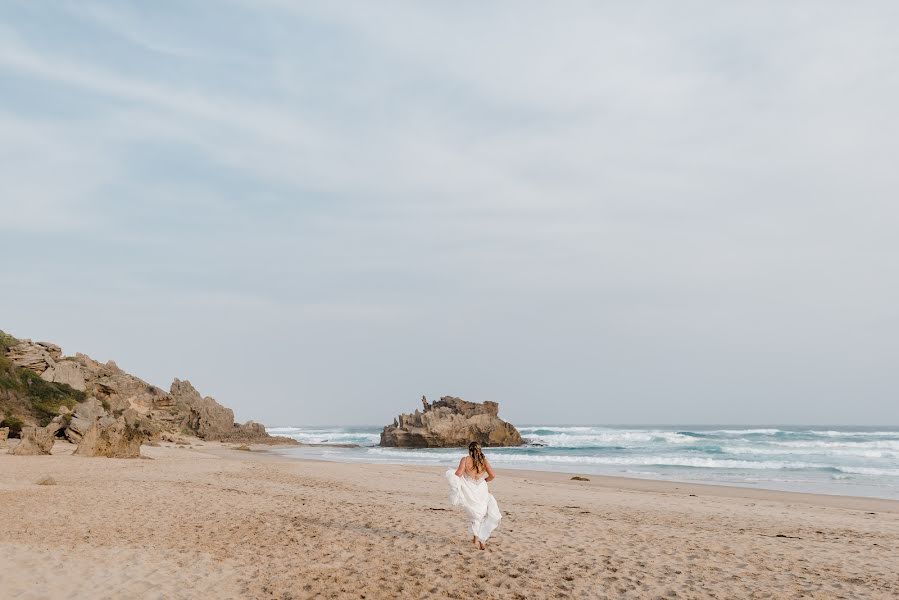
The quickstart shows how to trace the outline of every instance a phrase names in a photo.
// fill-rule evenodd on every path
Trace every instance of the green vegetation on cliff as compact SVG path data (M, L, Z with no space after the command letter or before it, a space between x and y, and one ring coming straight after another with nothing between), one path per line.
M0 330L0 358L3 358L8 350L10 348L18 343L18 340L12 336Z
M61 405L71 409L77 403L85 400L85 393L74 389L65 384L48 382L32 371L13 365L6 357L7 351L19 341L0 330L0 420L0 427L10 427L10 434L17 435L23 425L32 424L46 425L57 414Z

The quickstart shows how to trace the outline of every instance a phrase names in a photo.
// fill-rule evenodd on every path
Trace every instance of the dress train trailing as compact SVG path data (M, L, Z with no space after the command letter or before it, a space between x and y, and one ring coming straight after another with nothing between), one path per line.
M487 483L484 479L473 479L465 475L461 477L455 475L455 469L449 469L444 473L449 485L449 501L454 506L461 506L464 510L469 522L470 533L485 543L499 523L502 517L496 501L493 495L489 493Z

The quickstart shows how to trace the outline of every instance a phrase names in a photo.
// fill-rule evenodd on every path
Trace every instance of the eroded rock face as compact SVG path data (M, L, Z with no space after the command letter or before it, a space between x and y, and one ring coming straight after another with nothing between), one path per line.
M245 434L251 436L262 437L267 435L267 433L264 425L260 423L252 421L248 421L238 428Z
M43 374L47 369L55 366L56 362L61 356L61 350L58 346L44 342L34 342L27 340L20 340L17 345L10 348L6 356L14 365L29 369L39 374Z
M68 360L63 360L55 363L55 365L47 368L41 375L44 380L56 383L60 383L68 385L74 389L81 391L86 391L86 383L82 370L75 362Z
M210 440L220 440L228 437L235 429L234 415L232 410L221 405L210 397L202 397L189 381L182 381L176 378L170 389L170 394L174 398L176 407L186 407L188 414L187 426L199 437Z
M144 415L160 405L165 406L170 400L164 391L138 378L123 371L112 361L100 363L83 354L78 353L73 357L63 357L60 346L46 342L33 342L29 340L21 340L18 344L10 348L6 356L14 365L32 370L47 381L66 384L77 390L85 392L107 403L112 411L122 411L131 407Z
M77 404L74 408L72 416L64 432L66 437L73 443L79 443L84 435L97 420L107 415L107 412L98 399L91 397L84 402Z
M148 432L167 432L191 434L210 440L237 440L255 443L296 443L293 439L269 437L262 425L250 422L241 426L235 423L233 411L223 406L210 397L203 397L189 382L175 379L168 393L122 370L112 360L102 364L79 352L73 357L63 357L61 348L54 344L21 340L7 351L6 356L14 365L28 369L40 375L44 380L68 385L87 394L88 400L77 405L71 417L55 420L65 428L65 436L74 443L79 443L96 421L110 415L116 416L133 409L149 423L145 428Z
M217 440L226 438L233 433L235 426L233 411L219 404L213 398L206 396L200 401L192 405L188 423L190 428L201 438L212 440Z
M87 391L110 406L110 410L117 412L131 408L142 414L146 414L153 409L167 395L164 391L142 380L119 369L114 362L110 361L101 365L96 371L90 370L91 375L87 382ZM93 366L99 364L80 354L82 358L82 364L86 366Z
M472 441L477 441L483 446L516 446L524 443L516 427L498 418L498 402L473 403L454 397L446 396L433 403L428 403L426 398L422 397L423 411L416 410L413 414L400 414L392 425L386 426L381 434L380 446L405 447L465 447Z
M106 416L96 420L84 434L74 454L89 457L130 458L140 458L140 445L148 438L150 434L141 418L135 410L129 409L124 412L123 416L116 419Z
M9 454L21 456L34 455L50 455L56 435L61 426L59 422L55 422L45 427L23 427L21 433L19 444L10 450Z

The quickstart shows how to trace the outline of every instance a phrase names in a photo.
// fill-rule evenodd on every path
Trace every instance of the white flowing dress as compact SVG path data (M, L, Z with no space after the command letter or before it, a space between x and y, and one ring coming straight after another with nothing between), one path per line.
M460 477L455 475L455 469L448 469L445 474L450 489L449 494L450 503L454 506L461 506L464 510L469 522L470 533L483 541L487 541L493 531L498 525L502 517L495 498L489 493L487 483L483 478L473 479L466 474Z

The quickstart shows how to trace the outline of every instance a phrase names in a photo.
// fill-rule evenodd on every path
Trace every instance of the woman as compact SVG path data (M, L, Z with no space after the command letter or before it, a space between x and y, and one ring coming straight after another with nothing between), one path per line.
M469 521L470 530L473 536L472 542L482 550L486 550L486 541L499 523L502 517L495 499L488 491L487 483L495 478L495 474L489 462L484 455L478 442L471 442L468 447L468 456L462 457L456 470L448 469L445 474L450 486L450 503L455 506L462 506Z

